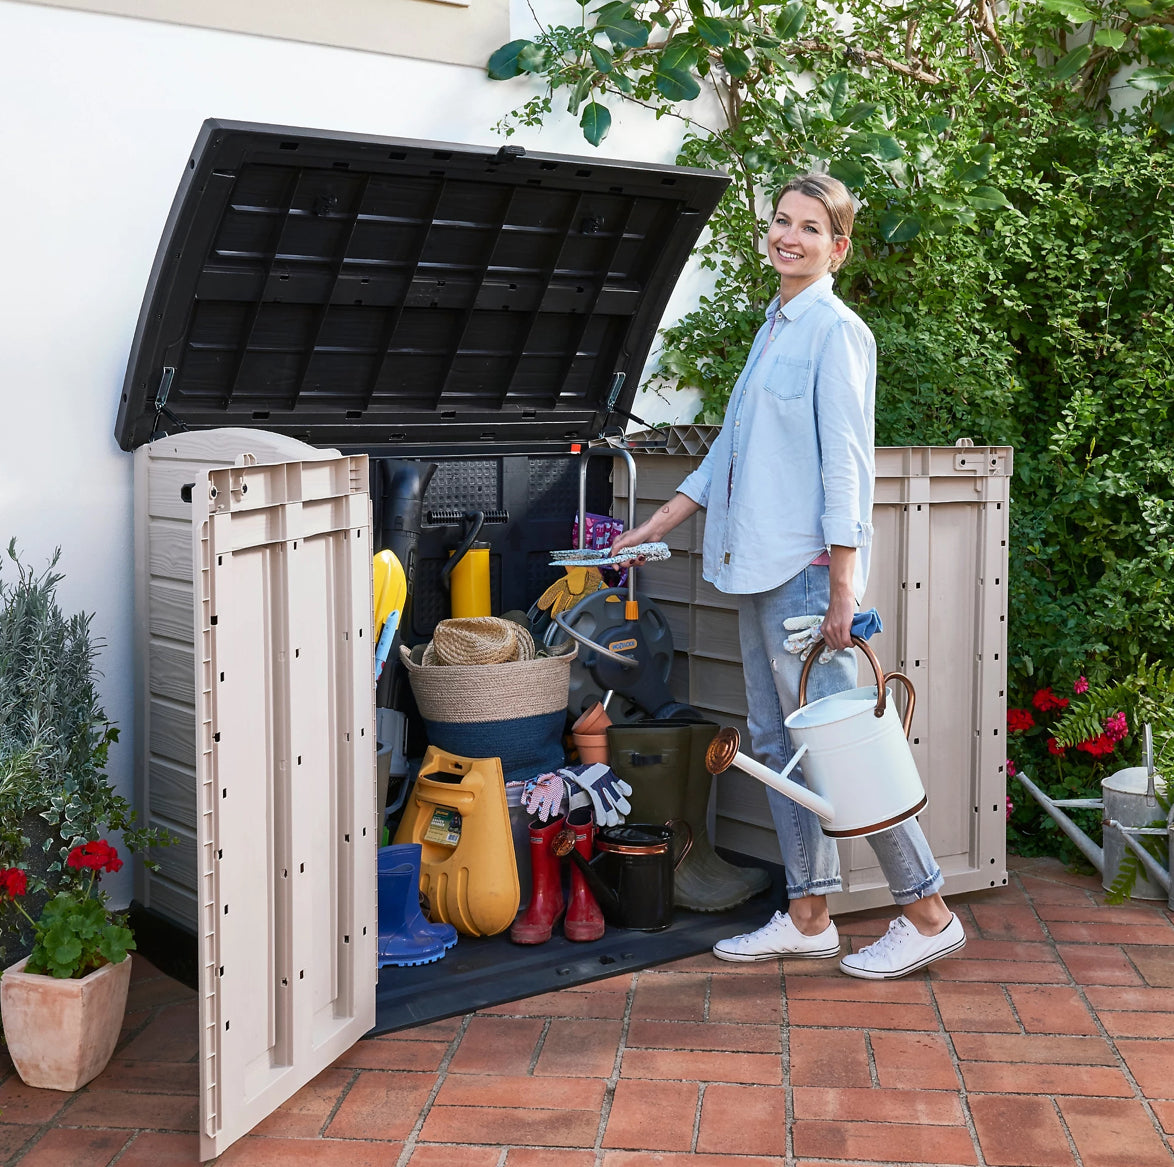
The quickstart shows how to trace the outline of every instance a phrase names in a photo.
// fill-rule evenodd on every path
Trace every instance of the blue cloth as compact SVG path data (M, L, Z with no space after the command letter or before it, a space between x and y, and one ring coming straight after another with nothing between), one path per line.
M834 295L832 277L827 274L780 308L777 296L771 303L744 369L732 391L722 430L701 465L677 489L707 509L703 550L703 576L724 593L766 592L793 578L832 544L857 548L854 587L857 600L863 595L869 568L874 467L875 342L867 326Z
M879 614L875 608L870 609L856 613L852 621L851 634L867 641L872 635L883 632L883 625Z

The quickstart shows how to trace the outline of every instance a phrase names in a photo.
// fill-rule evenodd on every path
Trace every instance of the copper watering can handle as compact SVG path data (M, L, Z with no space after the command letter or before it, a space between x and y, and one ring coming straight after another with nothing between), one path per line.
M886 685L887 681L899 681L905 688L908 696L907 707L901 724L907 739L909 736L916 698L914 688L909 678L902 673L896 672L885 675L875 654L865 640L854 635L851 639L853 645L864 653L872 667L877 684L878 696L874 714L879 718L884 715L887 702ZM818 644L810 653L804 663L799 685L799 707L806 704L806 689L809 673L818 656Z

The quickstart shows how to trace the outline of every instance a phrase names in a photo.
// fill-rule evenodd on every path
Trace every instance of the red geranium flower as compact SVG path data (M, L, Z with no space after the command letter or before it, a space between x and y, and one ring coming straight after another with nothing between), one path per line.
M0 895L14 899L27 893L27 877L25 872L18 868L8 868L0 871Z
M1065 708L1069 703L1069 699L1058 697L1049 686L1036 691L1032 699L1032 705L1041 712L1047 712Z
M1103 733L1094 738L1078 743L1076 748L1096 757L1103 757L1114 752L1115 742L1106 734Z
M1047 739L1047 746L1049 753L1057 756L1061 756L1066 752L1065 748L1059 745L1056 738L1053 736Z
M101 871L116 872L124 865L117 855L117 850L103 840L89 842L73 847L67 859L67 866L76 869L91 869L96 873Z
M1036 724L1032 715L1028 710L1012 708L1007 710L1007 723L1009 732L1020 732L1033 728Z

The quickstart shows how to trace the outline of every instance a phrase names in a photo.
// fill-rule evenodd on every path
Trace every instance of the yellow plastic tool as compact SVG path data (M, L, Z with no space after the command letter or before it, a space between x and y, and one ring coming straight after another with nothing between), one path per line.
M468 759L429 746L407 803L394 842L422 844L420 890L428 898L430 920L451 924L461 933L473 936L494 935L511 926L520 903L520 888L501 764L498 758Z
M373 628L377 637L388 617L394 611L401 611L406 599L407 589L405 572L396 555L390 550L382 550L375 555L373 563L374 621Z

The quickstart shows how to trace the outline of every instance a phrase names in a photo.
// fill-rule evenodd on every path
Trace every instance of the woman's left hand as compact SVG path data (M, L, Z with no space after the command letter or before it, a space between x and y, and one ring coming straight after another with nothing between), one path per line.
M828 647L837 650L851 647L851 628L855 610L855 604L853 598L832 596L827 612L823 619L821 627L822 636Z

